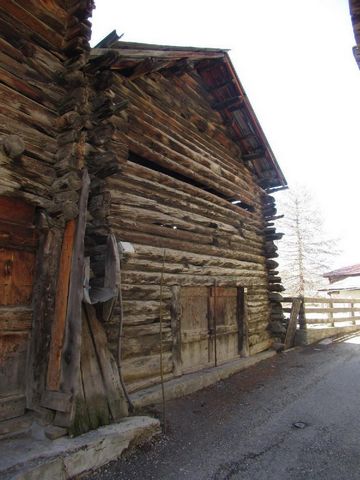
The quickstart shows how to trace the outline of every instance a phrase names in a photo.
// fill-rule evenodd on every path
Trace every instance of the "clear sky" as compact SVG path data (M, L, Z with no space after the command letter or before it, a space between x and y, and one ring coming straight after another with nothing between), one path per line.
M352 48L355 44L347 0L201 0L182 0L177 2L166 0L140 0L129 2L121 0L97 0L93 18L93 46L114 29L124 34L123 40L174 45L229 48L232 60L277 159L290 185L295 182L304 183L311 189L321 207L329 233L341 239L342 255L334 262L334 268L360 262L360 73L352 53Z

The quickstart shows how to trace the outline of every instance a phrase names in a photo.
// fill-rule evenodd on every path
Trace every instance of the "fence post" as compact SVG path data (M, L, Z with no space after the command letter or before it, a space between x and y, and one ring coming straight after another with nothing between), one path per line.
M305 306L304 297L300 295L299 299L301 303L300 302L299 319L299 326L300 330L306 330L306 321Z
M302 297L293 299L292 305L289 322L284 343L284 348L285 350L293 346L295 338L296 331L299 313L303 301Z
M329 306L331 310L328 315L329 318L329 322L332 327L334 327L335 326L333 313L332 309L333 311L334 306L333 302L330 302Z
M352 302L350 303L351 307L351 317L355 317L354 306L354 302ZM355 325L356 325L356 319L354 318L352 318L352 324Z

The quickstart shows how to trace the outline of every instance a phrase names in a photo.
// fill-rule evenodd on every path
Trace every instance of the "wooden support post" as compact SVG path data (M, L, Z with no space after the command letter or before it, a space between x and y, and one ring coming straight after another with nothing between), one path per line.
M293 302L288 327L284 344L285 344L285 350L292 347L294 344L296 330L298 317L299 315L301 306L304 300L300 297L294 299Z
M66 225L63 238L57 284L54 321L52 326L50 350L47 374L47 389L53 391L58 391L60 386L61 364L61 358L65 335L66 319L66 315L71 267L76 224L75 220L70 220Z
M61 361L61 391L72 394L72 411L68 414L61 414L58 412L55 419L55 424L66 427L71 426L75 412L75 403L79 385L80 375L80 357L81 347L82 313L83 285L84 275L84 242L87 206L89 192L90 180L87 169L84 169L82 180L82 188L79 203L79 216L77 220L72 257L69 284L69 290L66 314L64 347L62 352Z
M91 305L84 304L89 330L95 350L106 394L106 398L113 421L119 421L119 419L128 415L128 410L126 401L120 381L119 372L116 362L108 347L108 343L105 331L103 327L97 318L95 308Z

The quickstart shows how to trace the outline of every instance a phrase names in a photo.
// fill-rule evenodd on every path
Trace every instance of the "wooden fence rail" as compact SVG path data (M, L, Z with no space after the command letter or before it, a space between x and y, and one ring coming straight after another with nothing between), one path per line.
M290 314L288 329L285 341L285 349L293 345L296 329L298 325L300 330L305 330L310 327L319 328L328 326L345 327L352 325L356 325L360 318L360 298L333 298L311 297L298 297L285 297L282 302L283 304L283 311Z

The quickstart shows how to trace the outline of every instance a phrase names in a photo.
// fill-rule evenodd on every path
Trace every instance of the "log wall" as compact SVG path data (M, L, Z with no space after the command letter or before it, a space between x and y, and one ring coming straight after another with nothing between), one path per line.
M250 352L254 353L270 347L269 319L270 309L265 247L265 235L266 219L263 211L267 196L241 158L241 153L224 126L219 114L210 107L207 93L202 87L196 73L168 77L161 73L154 73L131 81L118 74L115 78L112 89L116 98L128 101L126 131L114 132L112 139L120 145L119 158L122 171L108 179L108 206L107 219L118 240L131 242L136 250L134 254L126 255L122 265L122 280L124 323L123 352L123 374L131 390L159 380L159 287L162 274L164 283L163 296L164 306L163 313L164 373L169 377L175 374L173 341L174 298L177 286L213 286L215 281L220 286L247 286ZM116 347L119 316L118 311L107 331L112 347ZM232 204L231 201L240 200L243 206ZM123 115L117 119L125 124Z
M81 69L86 62L89 49L90 27L88 20L93 5L90 0L70 1L53 0L44 2L32 0L12 0L0 4L0 60L0 98L2 106L0 116L0 194L11 198L20 198L36 208L35 229L38 244L32 297L33 320L26 376L28 382L27 407L38 408L41 394L44 390L50 341L57 291L59 260L65 225L77 217L81 180L81 170L84 166L87 106L86 79Z

